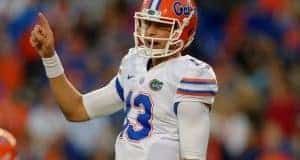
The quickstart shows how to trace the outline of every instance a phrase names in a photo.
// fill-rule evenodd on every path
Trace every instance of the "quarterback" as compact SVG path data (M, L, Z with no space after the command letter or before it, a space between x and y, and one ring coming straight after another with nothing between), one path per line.
M115 145L115 160L205 160L209 136L210 121L209 112L214 102L214 98L218 88L215 73L209 65L188 55L181 55L193 40L197 24L197 11L195 2L191 0L144 0L141 9L134 14L135 30L133 34L135 39L135 47L131 48L121 61L119 72L105 87L83 94L74 88L64 73L63 66L55 50L53 33L45 16L39 12L39 24L35 25L30 38L32 46L36 49L41 57L55 97L66 118L71 121L79 122L111 114L122 109L126 114L123 128L117 138Z

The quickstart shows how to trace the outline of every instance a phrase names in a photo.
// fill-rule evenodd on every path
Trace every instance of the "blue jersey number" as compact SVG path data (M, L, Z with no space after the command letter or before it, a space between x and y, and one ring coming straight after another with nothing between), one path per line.
M126 99L126 111L125 109L126 115L130 112L130 111L132 107L138 108L143 107L144 112L143 113L138 115L136 120L142 127L142 129L137 130L139 131L134 130L134 125L129 122L128 119L124 127L126 130L128 137L133 140L140 140L145 138L148 137L152 128L151 124L152 114L152 109L153 105L150 97L146 94L139 94L132 99L133 92L130 91Z

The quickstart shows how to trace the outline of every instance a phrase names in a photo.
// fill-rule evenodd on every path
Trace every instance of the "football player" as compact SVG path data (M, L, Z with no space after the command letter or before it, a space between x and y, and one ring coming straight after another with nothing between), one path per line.
M214 102L214 98L217 91L217 83L215 73L209 65L191 56L182 54L192 41L195 34L197 23L197 10L194 0L144 0L141 9L135 13L135 30L133 34L135 39L135 47L130 49L127 55L122 59L118 74L104 87L83 95L77 90L73 86L65 75L61 62L55 51L53 32L43 14L39 14L40 23L34 26L31 37L31 43L36 49L42 58L51 87L55 97L58 102L63 113L68 120L79 122L111 114L121 109L126 113L123 128L118 137L115 146L115 160L205 160L209 134L210 122L209 111Z

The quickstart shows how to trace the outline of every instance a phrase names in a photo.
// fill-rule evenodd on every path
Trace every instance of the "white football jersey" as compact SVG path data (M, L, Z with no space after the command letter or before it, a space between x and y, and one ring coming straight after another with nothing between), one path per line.
M176 116L178 104L182 101L199 101L206 104L213 104L215 95L217 91L217 85L215 73L209 65L188 55L177 57L161 63L147 70L147 66L149 59L136 53L140 51L136 49L130 49L129 53L124 57L121 63L120 70L116 79L116 88L120 97L124 102L125 106L124 109L126 114L123 129L117 139L115 147L116 149L116 160L180 160L178 125Z

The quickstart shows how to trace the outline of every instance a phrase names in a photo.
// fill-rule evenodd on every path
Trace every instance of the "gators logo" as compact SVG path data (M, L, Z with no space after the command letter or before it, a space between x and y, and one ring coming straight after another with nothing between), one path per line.
M183 5L180 1L176 1L173 5L173 7L174 11L177 16L186 15L184 16L189 16L190 14L193 9L190 5Z
M153 91L157 91L161 90L163 86L163 82L160 81L156 79L154 79L150 81L150 87Z

